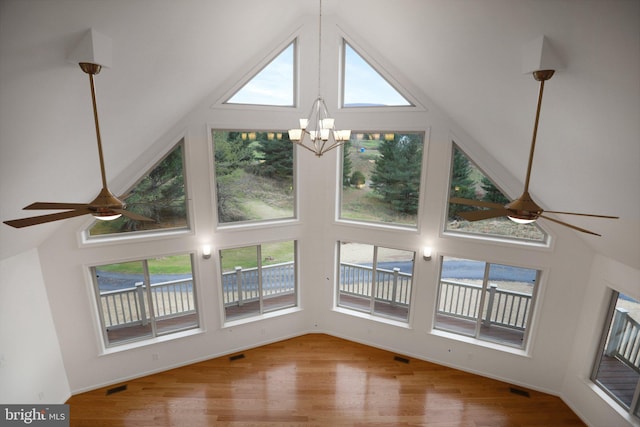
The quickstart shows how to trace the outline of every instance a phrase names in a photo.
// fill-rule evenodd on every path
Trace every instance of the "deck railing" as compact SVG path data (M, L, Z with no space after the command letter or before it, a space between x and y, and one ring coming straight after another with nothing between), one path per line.
M410 301L412 282L412 274L401 272L399 268L393 268L392 270L376 268L376 280L375 299L379 301L389 302L393 305L403 305L408 306ZM373 273L373 267L366 266L348 263L340 263L340 292L346 294L371 298L372 294Z
M149 304L145 295L146 291L143 282L137 282L134 287L100 293L100 299L103 309L105 327L110 328L128 326L135 324L146 324L149 320ZM192 278L176 280L152 284L150 287L154 313L156 319L166 319L172 317L195 313L195 304Z
M486 309L482 315L482 320L485 325L496 325L521 330L525 329L531 303L531 294L503 289L499 289L496 284L490 284L486 297ZM483 286L447 280L441 280L440 295L437 313L471 320L478 319L478 311L483 290Z
M260 296L259 281L259 270L256 268L249 268L235 267L234 271L222 273L223 299L225 307L233 305L237 305L241 306L246 302L254 301L258 300ZM293 293L295 280L295 267L293 262L285 262L262 267L262 280L261 284L263 297L268 298Z
M618 307L616 310L612 325L608 345L607 343L606 355L616 357L631 368L640 373L640 324L630 316L628 310Z
M135 287L100 293L105 325L110 328L135 324L147 324L149 308L143 283L137 283ZM487 291L487 309L483 315L483 322L487 325L498 325L520 330L525 328L531 304L531 295L499 288L492 284ZM195 313L195 306L192 278L151 284L151 294L156 319ZM482 286L447 280L442 280L437 313L467 319L477 319ZM234 271L223 273L222 280L224 306L238 305L257 300L260 295L258 269L237 267ZM409 306L412 288L412 275L397 268L390 270L377 268L375 299L394 305ZM262 267L262 297L273 297L294 292L295 268L293 261ZM373 267L348 263L340 263L340 292L361 297L372 298ZM625 338L622 355L638 365L639 330L636 322L634 327L625 325ZM633 337L635 344L628 344Z

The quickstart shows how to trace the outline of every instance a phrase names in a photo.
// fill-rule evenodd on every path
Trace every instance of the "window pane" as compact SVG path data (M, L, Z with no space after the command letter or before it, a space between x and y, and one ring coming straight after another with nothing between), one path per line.
M258 267L258 246L250 246L241 248L225 249L220 251L222 273L223 299L224 303L226 320L230 320L260 314L260 301Z
M275 58L227 101L227 103L280 106L294 106L294 42L287 47Z
M265 312L279 309L296 305L295 243L292 240L287 242L271 243L261 245L262 270L262 285L263 307Z
M340 242L340 270L338 301L338 305L344 307L369 312L371 311L371 287L373 279L373 271L374 245L345 242Z
M414 252L380 247L374 245L346 242L340 242L340 263L339 268L340 274L338 288L338 306L403 321L408 321L412 288L412 279L414 259Z
M482 339L516 347L523 347L525 331L532 306L534 288L537 280L537 270L496 264L491 264L489 268L488 284L486 288L482 316L482 323L479 336Z
M435 326L437 328L465 335L475 336L485 273L486 263L481 261L467 260L449 257L443 257Z
M599 364L595 367L594 379L597 384L609 393L627 409L630 409L635 391L638 386L640 377L640 302L622 294L617 294L615 301L615 306L606 331L606 339L599 358Z
M187 207L185 194L183 152L183 143L181 142L148 173L124 195L120 197L126 204L126 210L154 219L156 222L144 221L134 221L124 216L112 221L95 221L88 230L90 236L148 230L171 229L187 227Z
M344 76L343 107L349 107L401 106L408 106L412 105L346 42L344 44Z
M378 132L376 133L352 133L351 140L345 145L343 153L341 200L340 219L395 224L416 227L419 203L423 145L423 135L419 133L408 133Z
M281 219L294 217L293 147L286 132L258 131L224 131L212 130L215 155L215 171L218 220L220 224L226 224L239 222Z
M94 269L101 315L107 344L111 344L126 341L151 337L152 333L151 319L144 280L144 269L142 261L131 262L98 266Z
M149 277L151 286L150 292L156 324L157 333L159 334L196 327L198 326L198 319L196 309L196 299L193 281L191 256L187 254L153 259L148 260Z
M414 252L387 248L378 247L376 259L376 272L374 308L374 313L380 315L389 317L404 321L408 321L409 317L409 311L412 288L412 278L414 259Z
M494 218L470 222L461 218L458 213L464 211L472 211L482 209L478 207L449 203L448 220L445 226L447 231L458 232L498 237L503 237L538 242L546 242L547 236L537 224L517 224L505 217ZM503 205L510 201L497 187L493 181L487 176L454 144L453 150L449 197L454 197L491 202Z
M533 309L534 291L538 274L537 270L443 256L437 310L435 324L435 328L519 348L524 347L524 339L530 316Z

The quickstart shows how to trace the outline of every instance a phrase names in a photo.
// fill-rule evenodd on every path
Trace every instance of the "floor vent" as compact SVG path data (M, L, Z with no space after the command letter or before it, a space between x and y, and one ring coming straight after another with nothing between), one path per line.
M229 359L231 361L239 360L245 358L245 355L243 354L236 354L238 355L230 356Z
M106 391L106 395L109 395L127 390L127 384L111 388Z
M407 364L409 364L410 360L406 358L400 356L396 356L395 355L394 360L400 362Z
M528 391L512 387L510 387L510 392L514 394L520 395L526 397L530 397L530 393Z

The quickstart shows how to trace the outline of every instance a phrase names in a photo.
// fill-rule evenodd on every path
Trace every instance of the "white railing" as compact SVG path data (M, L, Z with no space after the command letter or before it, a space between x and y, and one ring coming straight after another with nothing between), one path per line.
M127 326L134 324L146 324L149 320L149 304L145 295L146 290L143 282L137 282L134 287L100 293L100 298L105 325L108 328ZM155 318L159 320L196 312L192 278L183 279L153 284L150 287Z
M260 296L259 281L259 272L257 268L252 268L244 269L241 267L235 267L235 271L222 273L223 299L225 307L233 305L242 305L246 302L254 301L258 300ZM273 297L293 293L295 290L295 269L294 262L291 261L262 267L261 285L263 298Z
M640 373L640 324L629 315L626 309L619 307L616 310L612 325L608 344L605 353L609 356L616 357L631 368Z
M401 272L399 268L395 268L391 270L377 268L376 273L375 300L388 302L394 305L409 305L411 293L412 281L412 274ZM373 267L347 263L340 263L340 293L371 298L372 294L372 286L374 274Z
M486 297L486 309L483 313L482 321L486 325L497 325L520 330L525 329L531 303L531 294L503 289L499 289L496 284L490 284ZM472 320L477 320L483 288L482 286L448 280L441 280L440 295L437 313Z

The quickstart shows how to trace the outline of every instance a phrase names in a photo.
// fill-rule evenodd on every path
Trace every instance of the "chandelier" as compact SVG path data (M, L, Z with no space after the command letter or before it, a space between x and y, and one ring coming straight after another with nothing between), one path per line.
M288 130L290 141L314 153L317 157L321 157L325 153L342 145L350 139L351 130L336 130L334 120L330 116L325 102L321 95L321 69L322 47L322 0L320 0L319 13L318 60L318 95L312 106L311 110L308 116L299 120L299 128Z

